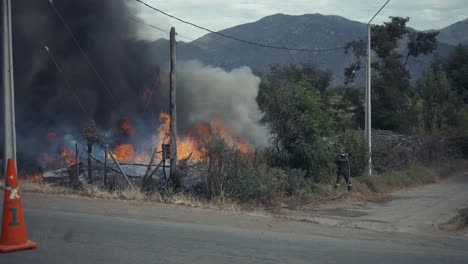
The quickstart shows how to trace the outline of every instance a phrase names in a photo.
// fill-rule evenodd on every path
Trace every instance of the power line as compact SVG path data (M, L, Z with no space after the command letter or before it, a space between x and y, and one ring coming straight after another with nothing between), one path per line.
M75 43L82 53L86 60L88 64L95 74L101 83L104 88L110 96L116 106L118 105L117 101L112 93L94 66L86 52L83 49L77 40L72 31L60 13L55 6L53 2L53 0L49 0L50 3L53 9L61 21L64 25L71 36Z
M368 25L370 25L370 24L373 20L385 7L390 1L391 0L387 0L385 4L375 13L373 17L369 20Z
M72 91L74 96L82 110L86 115L89 119L90 115L86 109L81 102L81 101L78 96L77 93L76 89L72 88L72 87L65 76L64 72L63 71L52 54L51 53L48 47L49 46L44 46L44 48L46 52L55 65L57 69L62 76L68 88Z
M410 58L409 61L410 62L413 64L419 64L427 66L433 65L429 62L425 62L415 58Z
M336 106L334 110L334 112L336 112L343 102L347 91L350 86L349 84L346 84L342 94L342 96L340 101ZM358 65L356 65L354 69L353 68L353 72L352 75L350 79L354 79L355 75L356 76Z
M345 48L344 46L324 49L310 49L292 48L280 46L276 46L259 43L234 37L220 32L215 31L188 21L182 19L161 10L144 2L140 0L134 0L145 6L164 15L172 18L181 22L192 26L220 36L248 44L265 48L269 48L274 49L291 51L308 52L326 52L330 51L341 50Z
M169 31L145 22L139 19L132 16L127 16L128 18L129 19L133 21L147 26L165 33L169 34L171 32ZM177 33L176 34L181 38L183 38L190 41L194 41L195 40L184 36Z

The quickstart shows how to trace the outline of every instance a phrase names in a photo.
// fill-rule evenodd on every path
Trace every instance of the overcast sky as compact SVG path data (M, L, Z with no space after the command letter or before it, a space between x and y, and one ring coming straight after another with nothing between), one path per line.
M148 4L181 18L217 31L238 25L258 20L266 16L278 13L297 15L316 13L327 15L339 15L349 19L366 23L379 8L384 4L386 0L236 0L232 1L220 0L173 0L169 1L155 0L144 0ZM409 26L420 30L439 29L464 19L468 18L468 0L392 0L374 21L374 23L381 23L386 20L388 16L407 16L411 18ZM164 16L132 0L127 0L134 12L139 17L147 22L166 29L174 25L180 35L195 39L208 33ZM161 37L167 37L167 34L161 33L153 29L148 28L139 33L149 39Z

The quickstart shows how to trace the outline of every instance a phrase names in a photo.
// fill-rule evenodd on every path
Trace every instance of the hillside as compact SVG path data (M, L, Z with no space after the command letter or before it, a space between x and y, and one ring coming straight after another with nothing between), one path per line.
M258 21L233 27L219 32L232 36L268 45L310 49L323 49L339 47L351 40L366 38L366 24L354 21L338 16L327 16L319 14L309 14L296 16L277 14L263 18ZM264 71L268 69L269 65L276 63L287 64L313 63L321 69L331 71L334 78L334 83L341 83L343 79L343 69L349 65L353 59L352 55L347 55L341 50L322 52L304 52L281 50L257 47L210 33L190 43L181 42L178 46L178 58L184 60L197 59L207 64L224 68L228 70L246 65L255 70ZM447 27L441 30L439 46L436 53L446 55L457 42L468 43L468 19ZM412 62L408 66L414 77L413 80L418 78L427 63L431 61L432 56L421 56L416 62ZM157 40L154 46L159 50L167 50L167 40ZM364 80L362 72L362 76L358 76L358 80Z
M457 45L460 43L464 44L468 44L468 19L465 19L465 20L455 23L440 30L439 41L443 42L444 43L452 45Z

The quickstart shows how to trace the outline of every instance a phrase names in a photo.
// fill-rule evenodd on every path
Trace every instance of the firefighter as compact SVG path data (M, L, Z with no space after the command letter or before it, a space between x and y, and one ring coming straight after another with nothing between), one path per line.
M337 176L335 188L339 188L342 177L344 177L346 182L348 191L352 191L352 187L350 177L350 165L348 157L348 153L344 150L346 149L341 149L339 155L338 155L336 160L337 170Z

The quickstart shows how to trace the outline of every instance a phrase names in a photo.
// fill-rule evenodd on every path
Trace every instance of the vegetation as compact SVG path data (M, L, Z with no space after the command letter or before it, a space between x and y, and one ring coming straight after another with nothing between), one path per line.
M328 143L324 138L330 135L333 124L330 110L326 88L329 86L330 78L328 74L322 72L311 65L293 66L286 66L274 65L271 69L271 73L263 79L258 96L259 107L264 113L263 121L268 127L272 136L271 141L274 146L270 150L270 165L274 167L302 169L306 172L306 176L318 181L324 175L330 173L330 168L322 164L331 164L332 153L330 153Z

